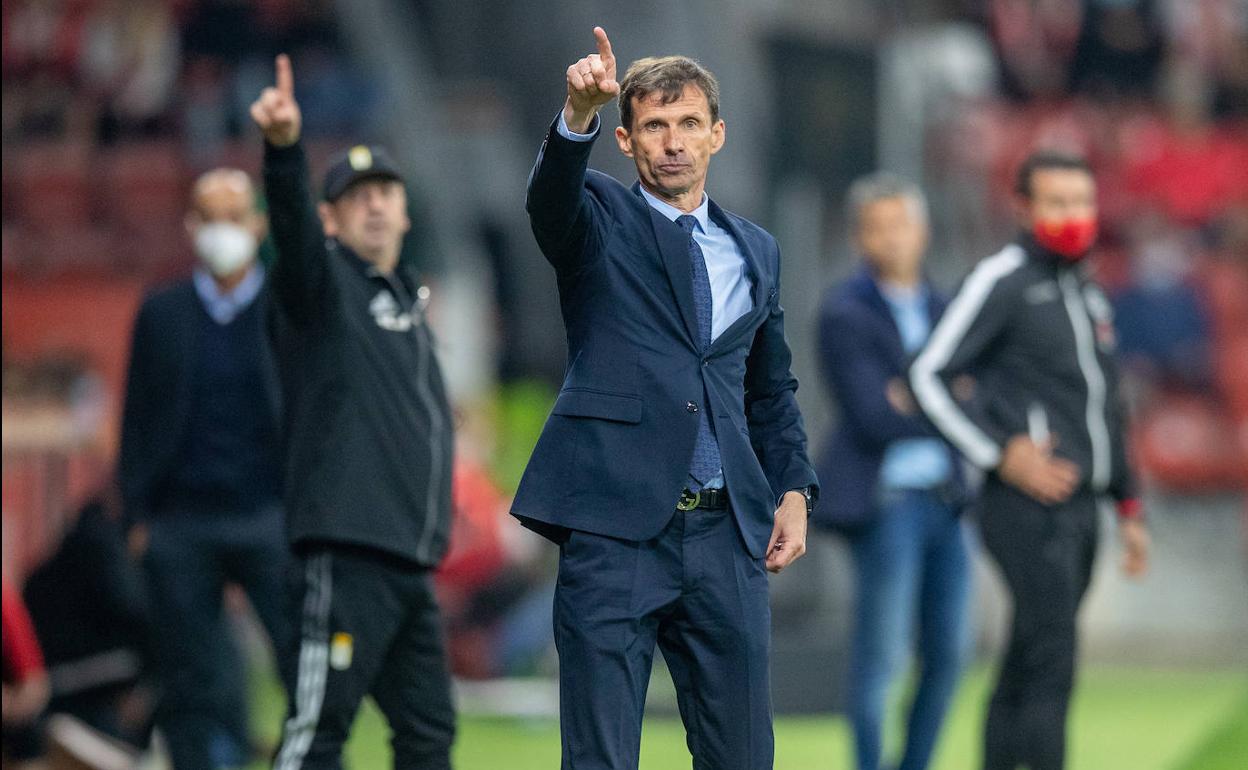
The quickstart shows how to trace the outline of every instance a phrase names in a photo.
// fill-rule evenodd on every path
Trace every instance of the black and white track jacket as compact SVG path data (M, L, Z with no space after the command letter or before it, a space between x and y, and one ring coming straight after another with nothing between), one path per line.
M1101 289L1088 277L1086 264L1069 262L1037 245L1026 233L998 253L982 260L970 273L909 370L915 399L938 429L975 465L990 472L998 466L1008 438L1024 433L1036 440L1051 437L1056 445L1054 453L1076 463L1082 471L1082 484L1096 494L1108 494L1120 502L1134 500L1134 486L1125 451L1125 409L1119 394L1112 309ZM969 405L960 403L950 394L949 381L961 374L971 374L977 382L976 395Z
M285 409L285 501L288 536L297 549L316 544L356 546L382 552L419 567L433 567L440 562L449 542L453 445L452 416L425 311L426 297L413 268L402 261L390 274L382 274L343 245L325 238L313 204L302 143L283 148L265 145L264 180L277 258L269 274L275 301L272 323Z

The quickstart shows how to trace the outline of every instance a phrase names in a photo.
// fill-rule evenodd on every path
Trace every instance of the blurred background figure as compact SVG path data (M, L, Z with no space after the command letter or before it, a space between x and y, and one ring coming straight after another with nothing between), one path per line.
M51 685L50 713L70 715L92 730L130 746L136 753L150 744L155 692L151 652L156 633L149 610L144 575L129 554L117 504L110 504L110 496L103 495L88 502L55 551L30 574L22 591L43 649Z
M135 323L122 428L119 475L125 513L135 550L141 552L152 606L157 667L163 687L157 718L177 770L240 765L251 753L241 671L222 667L222 649L233 645L223 619L223 593L228 581L242 587L284 661L293 645L289 592L290 562L281 507L280 392L267 333L268 295L257 252L267 224L256 210L256 192L245 172L226 168L207 172L194 183L186 226L200 264L190 277L148 297Z
M846 537L854 562L856 596L847 711L853 726L859 770L877 770L882 764L884 718L890 695L905 670L912 644L917 639L918 686L914 693L900 770L926 768L969 647L970 558L961 513L968 498L957 455L915 406L905 377L910 360L923 344L948 302L923 273L922 263L928 243L927 201L918 187L883 172L857 179L849 188L847 219L863 264L854 278L827 290L820 313L819 334L822 373L844 417L824 449L817 468L826 490L812 520Z
M986 770L1014 770L1020 763L1034 770L1065 768L1067 707L1075 676L1077 611L1090 584L1099 535L1099 506L1108 500L1118 507L1125 573L1138 579L1148 570L1150 543L1126 446L1126 411L1121 401L1111 309L1100 289L1079 270L1095 242L1099 222L1093 174L1081 158L1041 151L1029 156L1018 171L1016 189L1020 233L1009 246L976 264L909 370L916 401L945 437L987 476L976 503L985 546L1001 569L1013 599L1010 639L987 716L983 765ZM969 374L984 385L973 404L958 404L952 392L952 379Z
M263 89L249 110L263 141L265 190L273 212L275 247L273 328L287 413L284 423L287 534L305 580L297 591L298 651L289 653L298 675L275 764L279 770L337 768L363 699L371 696L392 729L393 767L449 768L456 724L441 614L435 598L433 572L448 550L455 432L447 390L427 315L432 292L411 260L402 259L404 237L412 229L405 178L385 148L356 144L334 156L314 200L291 61L285 53L276 56L274 84Z
M460 677L481 679L549 673L553 646L551 634L553 592L550 580L554 576L535 541L510 526L510 498L503 493L489 471L496 445L497 420L483 404L457 410L456 454L453 475L453 504L449 551L437 570L436 581L439 603L446 619L451 670Z
M16 768L41 768L39 761L44 755L42 732L40 721L49 698L50 688L41 650L30 617L20 596L5 579L2 588L2 607L0 611L3 628L3 756L6 766L12 761Z

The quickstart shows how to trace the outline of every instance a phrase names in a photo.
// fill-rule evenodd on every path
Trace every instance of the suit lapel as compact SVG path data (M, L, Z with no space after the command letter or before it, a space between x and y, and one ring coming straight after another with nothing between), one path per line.
M859 286L860 294L867 306L875 312L887 330L889 341L893 349L893 353L897 361L904 362L906 358L903 342L893 314L873 277L865 269L859 278Z
M687 237L683 230L649 205L641 195L639 184L635 184L633 188L640 204L648 214L666 273L674 294L677 308L684 323L688 336L687 341L697 350L701 348L696 342L699 338L697 320L693 302L693 291Z
M765 313L770 299L771 283L765 281L759 256L752 247L745 233L734 220L723 211L712 199L709 204L710 218L730 233L734 239L745 260L751 286L752 307L728 327L714 342L712 346L731 345L744 329L753 329L758 315Z
M750 241L735 220L720 208L712 199L709 203L711 219L730 232L737 244L745 260L752 284L753 309L757 310L767 304L770 282L765 283L760 258L751 245Z

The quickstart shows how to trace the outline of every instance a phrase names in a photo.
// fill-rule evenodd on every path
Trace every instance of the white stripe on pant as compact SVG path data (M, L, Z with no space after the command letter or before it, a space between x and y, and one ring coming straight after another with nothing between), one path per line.
M282 744L274 764L274 770L299 770L312 744L323 705L328 671L329 629L329 615L332 593L332 566L330 553L325 552L308 557L306 561L306 593L303 610L303 622L294 713L286 722Z

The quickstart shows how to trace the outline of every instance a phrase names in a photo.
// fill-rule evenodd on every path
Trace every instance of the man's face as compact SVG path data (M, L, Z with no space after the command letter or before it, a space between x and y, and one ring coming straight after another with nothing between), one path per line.
M1076 219L1096 219L1097 207L1095 182L1090 174L1080 169L1048 168L1035 170L1031 175L1031 197L1024 202L1026 219L1029 227L1041 222L1054 222Z
M634 160L642 183L661 198L672 199L691 192L700 193L704 185L710 158L724 143L724 121L712 121L708 100L700 88L687 84L677 101L664 104L661 91L639 98L633 98L633 126L616 128L616 136L621 152Z
M203 225L224 223L236 225L250 231L259 240L263 238L265 228L264 219L254 210L254 191L250 183L242 172L211 172L199 180L193 197L191 210L188 214L186 224L192 235Z
M349 186L336 200L320 207L325 234L336 239L366 259L387 255L397 254L403 237L411 225L407 212L406 190L400 181L387 179L365 179Z
M928 229L918 203L903 196L875 199L860 209L856 236L858 249L870 266L879 274L886 276L902 274L909 275L918 269L928 243Z

